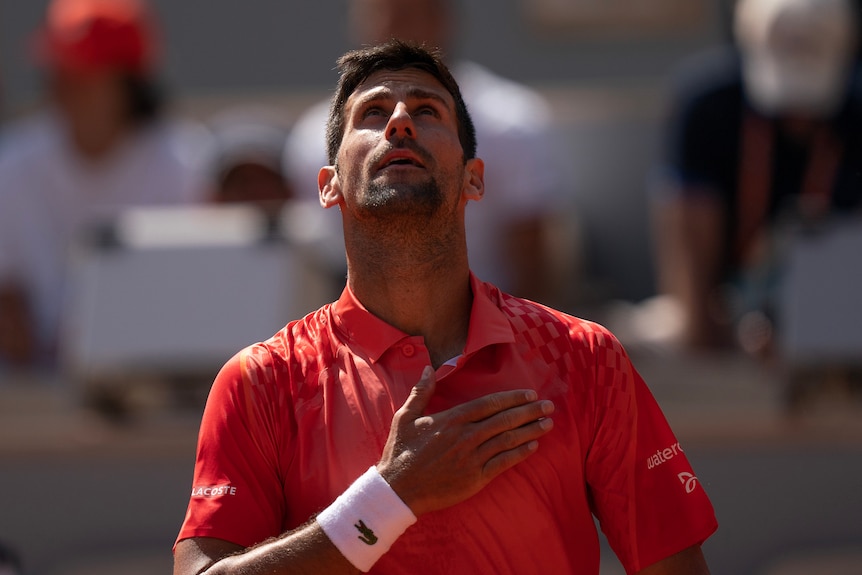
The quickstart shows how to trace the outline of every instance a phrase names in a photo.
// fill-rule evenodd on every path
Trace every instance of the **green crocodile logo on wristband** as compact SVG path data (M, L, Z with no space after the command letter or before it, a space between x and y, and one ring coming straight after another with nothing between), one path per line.
M378 538L371 529L366 526L363 520L360 519L358 524L353 525L357 528L356 529L363 535L357 536L361 541L370 546L375 544L378 540Z

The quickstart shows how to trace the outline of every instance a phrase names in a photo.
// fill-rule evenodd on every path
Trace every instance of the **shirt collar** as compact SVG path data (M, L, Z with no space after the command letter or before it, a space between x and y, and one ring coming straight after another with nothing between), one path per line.
M349 287L346 287L332 309L333 322L345 341L358 348L373 362L377 362L387 350L399 341L410 336L370 313L353 294ZM500 291L492 285L481 281L470 272L470 282L473 298L467 339L464 355L468 356L486 346L501 343L509 343L515 341L512 328L506 316L500 309Z

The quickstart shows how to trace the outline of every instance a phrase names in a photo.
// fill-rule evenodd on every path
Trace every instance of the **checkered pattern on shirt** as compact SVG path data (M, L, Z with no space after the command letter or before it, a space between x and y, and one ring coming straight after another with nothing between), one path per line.
M635 514L636 480L634 471L637 415L634 369L622 345L607 329L598 324L577 318L532 302L504 295L500 306L510 319L514 328L549 365L562 375L567 376L572 393L578 396L577 403L585 409L580 415L583 445L587 454L586 473L596 513L609 540L625 565L638 565L637 534L634 520Z

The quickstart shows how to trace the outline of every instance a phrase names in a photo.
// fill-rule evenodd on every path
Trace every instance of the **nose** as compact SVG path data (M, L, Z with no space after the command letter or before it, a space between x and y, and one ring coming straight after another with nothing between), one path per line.
M408 112L406 104L399 102L395 107L392 114L389 119L386 130L387 138L392 139L398 139L406 137L415 138L415 127L413 123L412 118Z

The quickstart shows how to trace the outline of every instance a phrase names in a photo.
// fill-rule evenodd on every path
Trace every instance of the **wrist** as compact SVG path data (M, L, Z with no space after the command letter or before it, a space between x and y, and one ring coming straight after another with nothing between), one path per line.
M367 572L409 526L416 522L416 516L373 465L329 506L317 516L317 521L324 532L344 556L360 571Z

